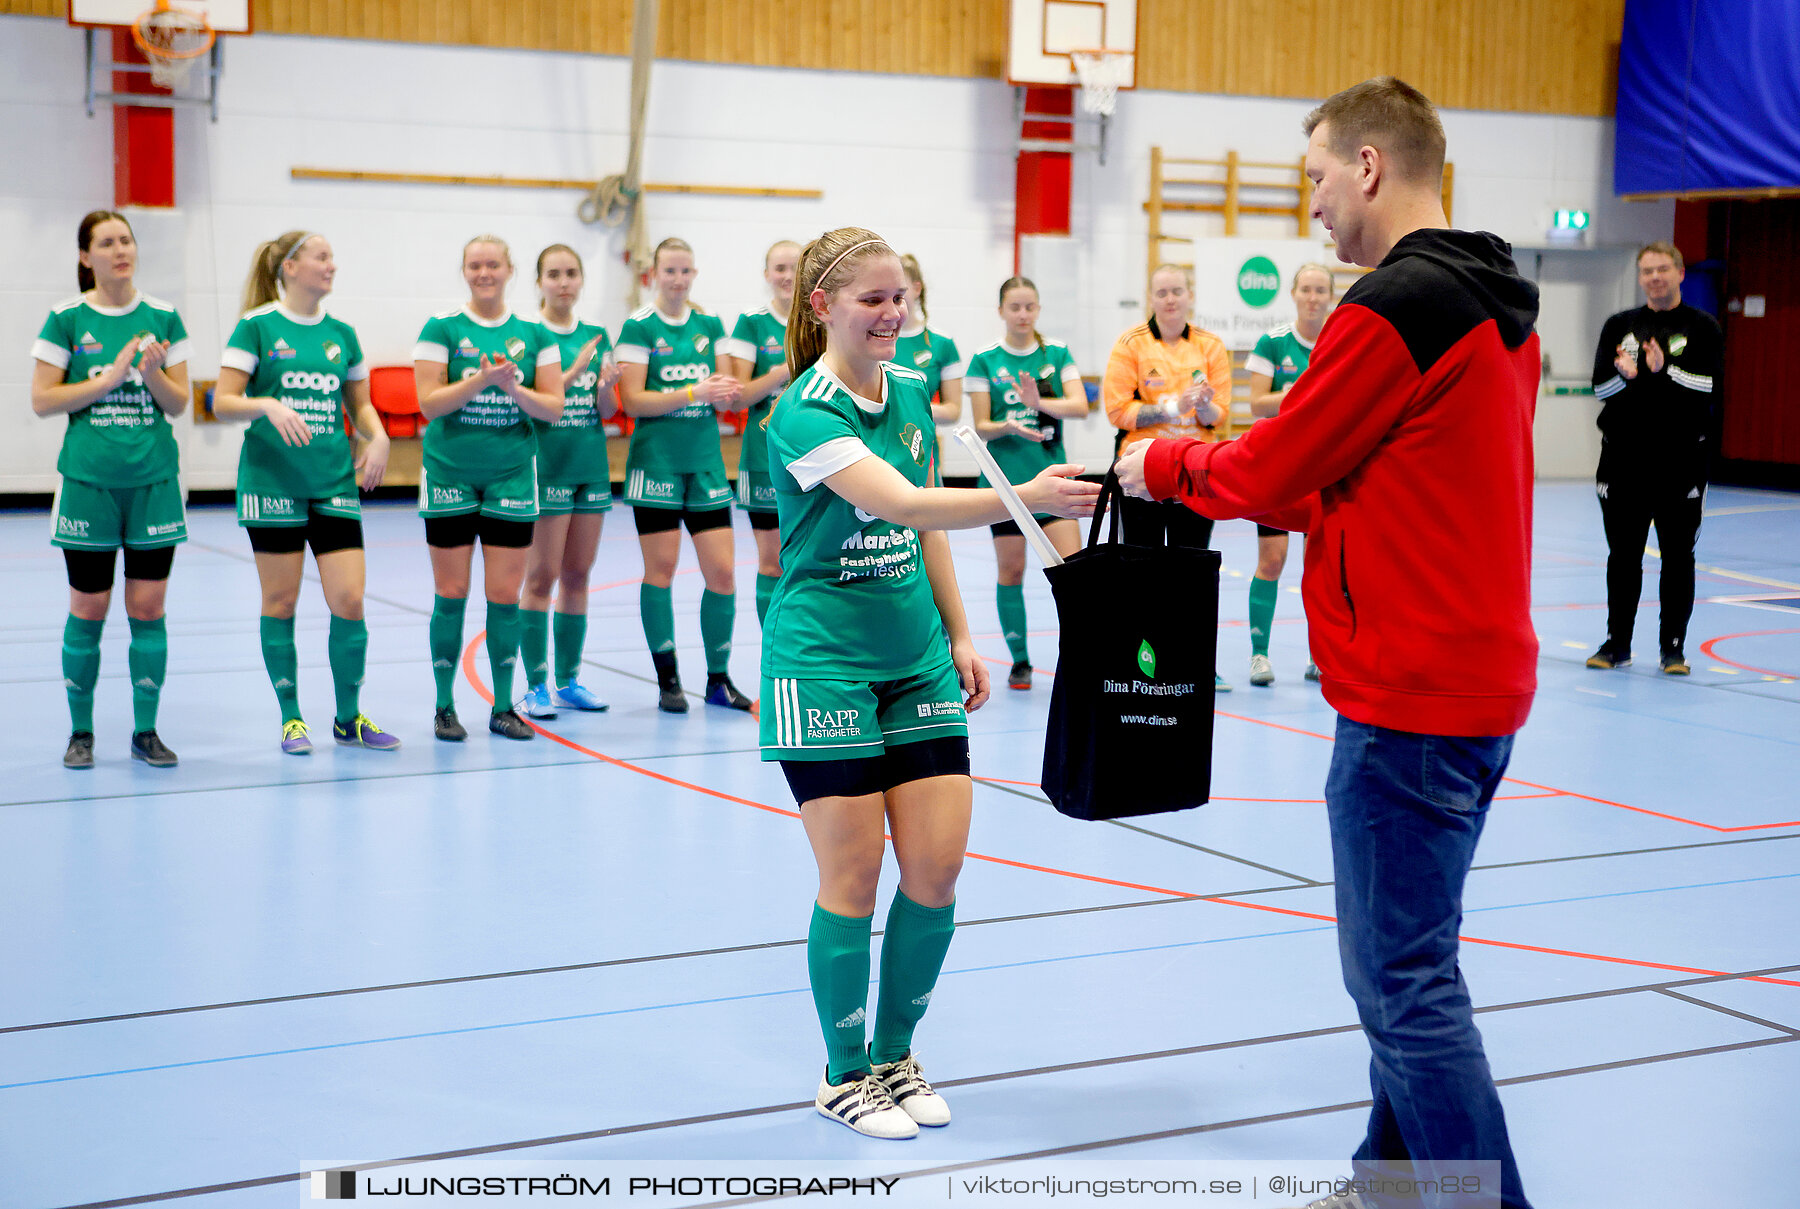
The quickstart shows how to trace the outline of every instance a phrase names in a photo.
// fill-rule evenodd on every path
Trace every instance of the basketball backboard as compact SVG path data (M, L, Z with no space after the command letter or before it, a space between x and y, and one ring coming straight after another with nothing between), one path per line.
M156 0L67 0L68 20L71 25L90 27L131 27L140 15L156 7ZM222 34L246 34L252 32L250 0L171 0L170 7L184 9L194 14L203 15L215 32Z
M1110 50L1135 54L1138 30L1138 0L1009 0L1008 82L1015 85L1040 86L1073 86L1078 82L1069 56L1073 51ZM1135 61L1129 81L1118 84L1127 90L1136 86Z

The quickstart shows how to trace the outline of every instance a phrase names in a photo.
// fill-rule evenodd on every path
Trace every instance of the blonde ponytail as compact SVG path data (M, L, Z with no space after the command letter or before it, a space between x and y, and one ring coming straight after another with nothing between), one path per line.
M296 256L305 242L313 237L313 233L303 230L291 230L259 245L253 254L250 271L246 279L241 302L241 313L246 313L278 300L281 295L281 265Z
M825 233L805 246L798 267L792 306L787 327L786 350L790 381L815 364L827 349L827 331L812 307L810 297L815 290L822 290L829 294L850 281L861 264L874 257L896 255L889 245L872 231L858 228L839 228Z

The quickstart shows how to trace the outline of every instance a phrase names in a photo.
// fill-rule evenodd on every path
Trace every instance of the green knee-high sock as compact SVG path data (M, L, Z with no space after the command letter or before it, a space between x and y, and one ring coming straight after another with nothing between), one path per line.
M487 602L486 632L486 644L490 662L494 698L492 712L499 713L513 708L512 686L514 669L517 663L520 637L520 610L517 604Z
M640 588L640 615L647 643L653 655L671 653L675 651L672 593L670 588L653 586L645 582Z
M353 721L360 715L359 694L365 677L368 640L368 630L365 620L344 618L333 614L330 619L328 638L328 657L333 679L335 699L335 720L345 725Z
M756 578L755 589L755 600L759 626L765 622L768 609L776 586L781 578L777 575L772 576L759 573Z
M897 891L888 916L881 957L877 1012L870 1051L871 1061L879 1063L897 1061L910 1051L914 1029L926 1011L954 931L954 903L940 908L925 908Z
M160 694L166 673L167 655L166 619L145 620L129 618L128 666L133 686L134 731L140 732L155 729Z
M456 665L460 652L467 598L452 598L436 595L429 625L429 642L436 688L436 709L454 708L454 685Z
M94 692L100 664L100 640L105 620L86 620L71 614L65 624L62 653L62 666L73 732L92 732Z
M1253 654L1267 656L1270 636L1279 588L1278 580L1266 580L1257 575L1250 581L1248 594L1249 598L1248 616Z
M549 673L549 613L544 610L526 609L521 606L518 610L521 655L527 688L546 684Z
M564 687L576 681L582 656L589 617L585 612L573 613L556 612L554 620L555 675L557 686Z
M1008 585L1002 584L997 586L998 613L1004 637L1014 663L1028 663L1026 610L1022 585Z
M735 594L722 594L704 590L701 599L700 618L708 675L720 675L728 672L735 617Z
M260 637L263 660L276 695L284 724L301 718L297 687L297 653L294 636L294 618L269 617L265 615L260 618Z
M815 903L808 935L807 956L812 993L827 1048L829 1079L835 1085L868 1068L868 1057L865 1045L865 1027L869 977L872 917L854 918L833 914Z

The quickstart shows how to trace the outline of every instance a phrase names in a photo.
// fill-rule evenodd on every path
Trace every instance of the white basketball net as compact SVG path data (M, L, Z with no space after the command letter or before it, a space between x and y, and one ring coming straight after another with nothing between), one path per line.
M1091 115L1110 116L1115 111L1118 89L1133 82L1134 55L1130 51L1074 51L1070 56L1080 86L1082 109Z
M160 87L174 89L186 80L213 44L215 34L202 16L164 4L140 16L133 28L134 39L149 62L153 82Z

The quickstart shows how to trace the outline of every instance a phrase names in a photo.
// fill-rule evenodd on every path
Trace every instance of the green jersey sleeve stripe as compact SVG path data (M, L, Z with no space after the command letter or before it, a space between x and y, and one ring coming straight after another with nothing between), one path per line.
M959 380L963 379L966 371L964 363L959 359L940 368L939 373L940 382Z
M189 340L184 337L172 342L169 349L164 358L164 367L173 367L187 362L190 358L191 353Z
M718 350L721 354L730 356L747 361L754 362L756 355L756 346L750 341L734 337L729 337L719 342Z
M40 337L32 345L32 355L35 360L66 370L72 359L71 351Z
M448 365L450 358L448 347L444 344L422 341L415 344L412 356L414 361L427 361Z
M560 366L561 361L560 348L553 343L547 345L540 350L536 360L536 365L540 368L553 365Z
M642 345L621 343L614 348L614 354L619 364L639 364L648 365L650 358L648 348Z
M865 443L856 437L845 436L829 440L810 452L790 462L786 468L804 492L809 492L832 475L867 458L875 456Z
M254 373L260 359L256 353L234 346L229 346L222 351L220 359L222 367L236 369L248 374Z
M359 381L369 378L369 367L366 360L359 360L347 369L344 375L344 381Z
M991 383L984 373L980 376L968 376L963 379L965 392L991 393Z
M1272 379L1275 375L1275 366L1268 358L1257 353L1252 353L1246 358L1245 368L1248 373L1265 375Z

